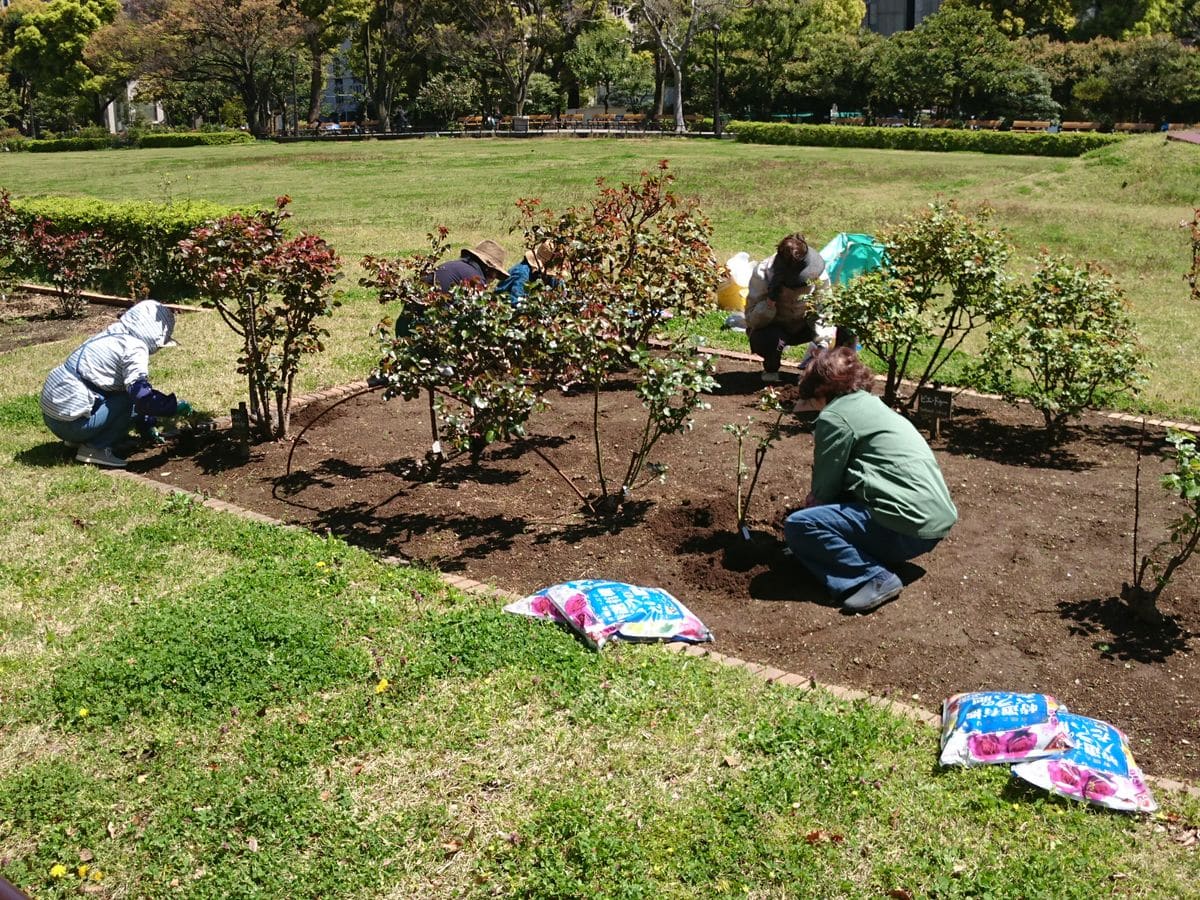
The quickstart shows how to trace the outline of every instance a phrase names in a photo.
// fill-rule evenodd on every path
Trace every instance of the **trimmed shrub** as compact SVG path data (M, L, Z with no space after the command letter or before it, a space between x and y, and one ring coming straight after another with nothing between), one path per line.
M1126 135L1091 133L1023 133L925 128L894 128L859 126L799 125L779 123L731 122L726 129L736 133L739 142L783 145L848 147L945 152L963 151L1001 154L1069 157L1078 156L1096 148L1124 140Z
M115 149L123 145L121 140L116 135L107 137L75 137L29 140L25 141L23 149L33 152L61 152Z
M254 143L256 139L248 133L236 131L218 132L153 133L144 135L137 141L137 146L143 148L167 148L197 146L222 146L226 145Z
M107 236L113 256L112 261L97 287L143 297L149 295L165 299L190 293L194 286L171 251L196 227L231 213L229 208L206 202L163 204L141 201L106 201L93 198L41 197L11 200L13 211L26 229L38 218L48 220L56 234L101 231ZM44 277L45 273L30 270L22 273L30 277Z

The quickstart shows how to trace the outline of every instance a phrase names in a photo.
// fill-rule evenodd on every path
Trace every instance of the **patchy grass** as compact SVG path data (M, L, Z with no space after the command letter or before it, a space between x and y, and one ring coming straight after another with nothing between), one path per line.
M937 770L935 733L869 706L762 684L744 673L646 646L614 645L595 655L558 628L502 614L496 602L461 596L421 569L389 568L337 540L246 522L79 467L43 427L35 396L43 376L69 348L56 345L18 349L0 358L0 873L35 896L245 897L537 897L1080 896L1196 896L1198 851L1174 839L1200 822L1200 802L1166 795L1160 819L1113 816L1014 787L1003 770ZM5 160L11 183L37 190L243 201L291 192L303 225L325 233L349 255L416 248L426 227L443 220L464 243L505 234L514 197L542 192L556 205L587 195L597 172L628 178L662 154L672 156L684 193L698 193L715 218L719 249L766 251L784 229L868 230L942 192L1011 204L1000 212L1025 252L1047 239L1081 248L1139 273L1130 285L1141 319L1174 336L1160 353L1159 401L1186 407L1196 387L1177 364L1194 357L1198 338L1174 292L1168 218L1188 192L1186 157L1146 139L1078 161L735 147L708 143L552 140L198 149ZM241 396L233 339L203 313L180 317L181 347L154 358L155 381L218 413ZM361 377L374 355L365 331L382 310L357 290L335 320L331 351L305 377L304 389ZM1062 226L1085 207L1103 241ZM715 313L706 325L715 340L730 340Z

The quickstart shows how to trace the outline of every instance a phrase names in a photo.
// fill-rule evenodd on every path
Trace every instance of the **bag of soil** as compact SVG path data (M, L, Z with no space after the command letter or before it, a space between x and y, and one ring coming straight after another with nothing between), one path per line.
M1066 710L1050 695L1006 692L974 692L954 695L944 702L940 761L942 765L976 765L1011 762L1060 754L1071 747L1067 730L1058 717Z
M1152 812L1158 808L1146 784L1144 775L1133 759L1125 734L1113 726L1103 721L1063 712L1059 718L1068 730L1072 748L1057 758L1028 761L1011 767L1013 775L1056 794L1111 809L1125 811Z
M603 580L578 580L551 586L506 606L505 610L517 614L564 623L596 650L614 636L631 641L680 640L694 643L712 641L712 634L696 616L671 594L662 590Z

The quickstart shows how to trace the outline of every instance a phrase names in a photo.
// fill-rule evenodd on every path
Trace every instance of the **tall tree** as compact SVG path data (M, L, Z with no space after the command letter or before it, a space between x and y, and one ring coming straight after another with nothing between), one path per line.
M640 15L654 35L663 59L672 75L675 91L675 131L681 133L686 131L683 109L686 87L684 74L689 61L690 50L699 30L721 22L727 15L732 6L732 0L641 0L639 7Z
M370 5L353 41L349 56L351 68L363 84L366 92L369 111L386 129L390 129L398 107L405 94L405 86L427 62L434 46L435 26L435 0L370 0Z
M615 84L628 75L632 65L632 35L625 25L613 18L607 18L580 33L574 46L566 55L567 64L582 86L597 85L603 88L603 98L605 113L609 111L609 98Z
M1071 0L974 0L972 4L990 13L1002 31L1011 37L1046 35L1058 40L1063 40L1071 34L1076 24L1076 3Z
M366 20L370 11L370 0L282 0L282 5L294 9L303 18L302 29L310 61L307 122L314 123L319 120L321 99L325 83L325 67L328 55L346 40L360 23Z
M147 74L162 80L180 82L215 82L227 85L237 92L244 105L250 131L257 136L267 134L273 102L294 63L294 52L304 44L303 21L297 12L280 7L279 0L174 0L154 26L154 49L145 63Z
M120 11L119 0L48 0L18 7L12 14L11 48L8 57L22 112L23 130L29 133L33 126L33 112L36 96L65 111L80 102L87 103L89 80L94 76L83 60L88 42L97 31L115 20ZM90 118L97 119L95 106L88 109Z
M542 67L548 51L560 41L563 33L562 10L556 0L476 0L459 8L456 22L439 27L438 47L442 55L453 64L463 69L478 71L484 67L507 88L513 115L523 115L530 77Z

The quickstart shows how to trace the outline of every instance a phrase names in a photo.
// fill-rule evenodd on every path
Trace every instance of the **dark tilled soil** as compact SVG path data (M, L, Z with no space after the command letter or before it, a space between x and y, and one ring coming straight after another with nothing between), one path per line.
M722 360L721 386L689 435L665 439L654 458L670 465L666 483L647 486L615 531L580 514L580 501L535 450L571 476L583 494L595 489L588 396L555 396L552 408L535 416L528 441L490 447L475 466L465 454L449 460L435 482L421 481L417 464L430 442L424 403L384 402L376 392L343 404L320 419L297 445L291 477L284 477L288 445L257 447L249 464L237 464L221 440L184 455L183 447L138 458L130 467L181 487L202 491L388 554L401 555L521 593L570 578L601 577L667 588L714 629L723 652L934 709L950 693L988 688L1051 692L1074 711L1106 719L1128 732L1140 763L1153 774L1200 781L1200 669L1195 652L1200 623L1200 562L1185 568L1164 596L1165 625L1152 630L1132 620L1116 597L1130 575L1137 426L1092 416L1053 455L1043 451L1039 416L1030 409L959 397L952 422L933 443L962 521L935 551L901 573L908 585L898 600L865 617L845 617L800 567L780 555L780 520L806 495L812 447L807 427L791 418L784 437L768 454L753 500L753 547L734 536L735 443L722 425L746 421L760 388L756 370ZM612 472L641 425L640 408L627 385L602 396L603 442ZM1142 547L1159 538L1171 513L1168 495L1159 487L1161 432L1152 431L1143 465ZM296 431L324 409L315 406L299 416Z
M64 319L59 313L59 300L51 295L32 293L16 293L0 304L0 353L21 347L63 340L77 340L100 331L117 321L124 309L117 307L88 303L82 316Z

